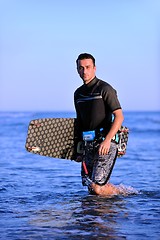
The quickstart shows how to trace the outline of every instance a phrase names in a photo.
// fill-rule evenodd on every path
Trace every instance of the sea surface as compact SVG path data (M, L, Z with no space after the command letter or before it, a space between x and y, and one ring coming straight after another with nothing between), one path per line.
M82 187L80 173L80 164L73 161L50 158L32 154L25 150L25 144L28 127L29 122L33 119L49 117L75 117L74 113L66 112L1 112L0 115L0 239L7 240L39 240L43 239L60 240L84 239L87 240L98 239L117 240L122 239L135 240L152 239L156 240L160 239L160 112L124 112L125 120L123 125L127 126L130 130L127 152L125 156L117 159L111 178L112 183L124 189L124 194L110 197L102 197L89 195L86 187Z

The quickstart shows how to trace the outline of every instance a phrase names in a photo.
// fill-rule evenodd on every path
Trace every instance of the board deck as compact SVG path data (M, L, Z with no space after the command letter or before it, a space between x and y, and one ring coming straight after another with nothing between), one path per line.
M70 159L74 159L75 153L76 130L76 119L74 118L42 118L44 119L39 119L33 120L29 123L27 139L26 138L26 143L25 148L26 146L27 151L44 156L53 157L53 158Z
M55 158L75 160L77 148L76 144L77 136L77 123L76 118L44 118L32 120L29 124L27 137L25 146L27 151L44 156L52 157ZM119 142L117 146L118 148L118 157L123 156L126 152L127 143L128 139L128 135L129 131L128 128L122 126L118 133Z

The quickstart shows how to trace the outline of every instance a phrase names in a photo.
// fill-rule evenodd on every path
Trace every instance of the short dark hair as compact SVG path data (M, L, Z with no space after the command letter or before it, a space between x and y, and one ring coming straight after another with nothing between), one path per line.
M92 59L94 67L95 65L95 59L91 54L87 53L81 53L78 57L76 61L77 67L78 65L78 60L88 59Z

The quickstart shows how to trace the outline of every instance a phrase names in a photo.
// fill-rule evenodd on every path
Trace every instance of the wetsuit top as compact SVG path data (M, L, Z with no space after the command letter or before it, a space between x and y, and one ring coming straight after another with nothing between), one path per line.
M104 128L106 133L108 132L111 126L112 116L112 112L118 109L121 109L121 107L117 97L116 91L112 86L105 82L95 77L92 81L87 84L84 84L77 89L74 94L74 99L75 107L77 115L78 129L80 135L82 131L86 131L93 130L97 129Z

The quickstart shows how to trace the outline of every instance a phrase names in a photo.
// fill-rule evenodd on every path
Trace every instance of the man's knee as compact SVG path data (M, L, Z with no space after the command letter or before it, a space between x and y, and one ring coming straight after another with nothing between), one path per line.
M101 195L101 186L94 183L92 183L90 191L91 190L93 190L89 192L92 192L93 194L100 195Z
M98 185L94 183L91 185L92 189L92 193L94 194L103 196L108 195L112 195L119 194L119 189L117 188L113 185L109 183L106 184L102 186Z

